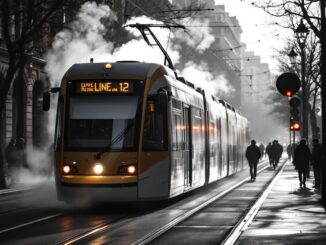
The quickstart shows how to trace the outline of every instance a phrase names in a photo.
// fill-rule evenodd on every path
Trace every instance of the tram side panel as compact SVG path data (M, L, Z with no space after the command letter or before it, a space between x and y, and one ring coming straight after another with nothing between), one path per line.
M228 128L228 123L226 111L225 107L221 104L222 105L222 109L219 120L219 124L220 128L221 136L220 140L221 144L221 160L222 164L221 169L221 176L223 177L227 176L228 172Z
M209 149L209 179L208 183L210 183L217 180L219 176L219 159L220 151L218 141L217 123L216 120L217 117L210 105L208 108L209 108L208 117L208 129L209 138L208 136L209 141L207 145L208 145Z
M210 170L209 171L209 183L213 182L221 178L226 175L227 167L226 159L225 154L223 157L222 144L223 146L222 137L222 132L221 125L222 117L224 120L223 113L225 117L225 110L223 106L218 102L209 100L208 103L208 122L209 140L208 145L210 154L209 157ZM224 160L224 165L223 163Z
M170 105L170 115L171 121L170 119L171 141L171 172L170 180L171 178L170 189L170 194L171 196L182 193L184 191L185 177L185 167L186 161L190 161L188 160L185 154L185 137L183 125L183 121L182 102L172 97Z
M228 107L227 111L228 115L228 160L229 158L228 165L229 163L228 175L233 175L231 174L235 173L236 157L236 120L234 112L230 109Z
M170 173L171 169L170 165L169 140L170 130L168 126L170 119L168 112L168 102L164 105L158 105L158 95L159 89L168 86L167 81L163 78L161 78L156 81L154 81L152 86L149 90L149 93L146 100L146 106L144 118L142 150L141 150L139 159L138 193L138 200L155 199L164 199L170 197Z

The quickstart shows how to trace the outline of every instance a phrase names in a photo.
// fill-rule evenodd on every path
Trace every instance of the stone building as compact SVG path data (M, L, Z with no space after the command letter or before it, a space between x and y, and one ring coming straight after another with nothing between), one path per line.
M241 36L242 30L236 17L229 15L226 11L224 5L215 5L215 0L200 1L202 0L173 0L172 4L178 8L187 8L194 9L196 8L213 9L213 11L201 11L194 15L198 18L204 18L209 20L209 24L215 39L210 48L205 51L205 60L215 74L224 76L235 90L223 99L229 102L236 107L240 107L241 103L241 76L242 64L241 60L242 54L242 49Z
M270 91L268 87L272 85L271 80L271 76L269 66L267 63L261 63L261 57L250 51L243 51L243 69L241 74L242 80L242 97L243 105L250 103L256 103L263 104L263 100L265 100Z

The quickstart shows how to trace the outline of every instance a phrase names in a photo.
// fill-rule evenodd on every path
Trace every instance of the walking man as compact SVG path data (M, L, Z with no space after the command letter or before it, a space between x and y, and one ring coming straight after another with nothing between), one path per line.
M307 174L309 169L310 151L307 145L306 144L306 140L304 139L303 138L300 142L300 143L296 148L294 152L293 161L293 163L297 170L300 183L300 188L302 188L302 185L305 189L306 185L305 185Z
M287 151L289 161L291 161L293 153L292 145L290 143L287 147L286 151Z
M246 152L246 157L248 161L250 168L251 181L255 181L257 170L257 165L259 160L261 156L260 150L259 149L256 145L256 141L252 139L251 144L251 145L247 147Z
M278 155L278 151L277 140L274 140L271 146L271 151L270 149L271 155L272 165L273 169L275 169L277 164Z
M271 167L273 168L273 164L272 153L272 148L271 150L272 145L270 141L266 148L265 153L265 157L266 155L267 154L269 161Z
M322 162L322 157L323 159L322 152L322 148L320 144L319 143L318 139L314 139L313 142L313 147L311 155L311 164L313 167L315 182L314 188L320 188L321 180Z
M265 146L261 143L259 146L259 148L261 155L260 159L263 158L265 150Z

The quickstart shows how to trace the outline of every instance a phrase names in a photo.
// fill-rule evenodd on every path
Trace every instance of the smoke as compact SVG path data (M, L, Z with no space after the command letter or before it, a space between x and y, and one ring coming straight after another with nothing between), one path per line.
M199 64L195 64L193 61L189 61L191 62L186 63L185 68L180 72L184 77L188 77L191 78L191 82L195 82L197 86L199 86L207 91L209 91L214 94L218 96L224 96L233 91L234 91L234 89L228 82L223 75L214 76L213 74L209 72L208 68L206 63L203 62Z
M177 31L175 35L175 39L186 44L190 47L191 47L195 49L200 53L202 53L206 50L210 48L211 44L215 41L215 37L212 34L212 29L209 25L209 20L207 19L191 19L187 21L187 26L191 26L185 31ZM182 47L180 46L175 46L176 49Z
M81 8L74 22L70 23L67 29L63 30L56 35L52 44L52 47L46 55L47 64L45 69L50 79L52 86L58 86L66 70L72 65L76 63L81 63L88 62L90 57L94 57L99 61L108 61L110 57L109 55L113 49L113 45L111 42L107 42L104 38L106 31L111 26L104 26L103 18L111 20L104 23L113 23L117 18L107 5L101 5L97 6L97 4L93 2L87 2L81 6Z
M135 28L127 27L127 25L136 23L145 24L159 24L163 23L145 16L131 18L126 24L125 30L133 37L130 41L121 45L115 42L107 37L115 37L120 34L114 31L117 21L116 15L107 5L99 4L92 2L88 2L82 5L74 21L68 24L66 28L55 35L52 46L45 56L47 63L45 69L48 75L52 87L58 87L64 74L74 63L88 63L90 58L94 58L94 62L113 62L121 60L135 60L163 64L164 58L160 50L155 46L151 47L144 40L139 31ZM193 20L186 23L195 26L205 26L200 28L183 30L176 29L156 28L152 28L152 30L160 41L162 45L168 52L174 64L178 66L181 74L187 79L199 86L206 89L215 94L220 95L228 94L233 90L230 84L222 74L218 75L211 73L205 61L199 61L194 57L195 60L187 62L184 64L180 61L183 48L186 46L201 54L211 46L215 39L208 24L208 20ZM30 167L30 171L23 171L17 174L19 179L29 180L33 184L43 179L41 178L36 178L34 174L38 174L47 176L53 165L52 160L52 156L48 153L54 137L55 119L56 112L57 94L51 96L51 108L49 112L48 130L50 139L42 150L31 148L27 148L28 157L27 161Z
M116 20L116 16L107 5L97 4L93 2L86 2L81 8L77 16L76 20L71 23L68 28L60 32L56 35L51 49L46 56L47 63L46 70L53 86L58 86L66 70L75 63L83 63L88 62L91 57L97 62L114 62L120 60L136 60L146 62L163 63L164 58L158 47L150 47L144 40L139 31L135 28L128 27L128 25L137 23L142 24L162 24L162 22L144 16L140 17L134 17L127 21L126 25L126 29L134 38L129 42L117 47L113 42L105 39L105 35L111 30ZM208 49L215 39L208 25L208 20L193 20L187 23L194 26L205 26L194 30L188 30L186 34L183 30L160 28L153 28L152 30L160 41L163 47L166 48L173 62L176 64L180 62L180 52L182 48L182 44L186 44L201 53ZM198 65L193 62L188 62L185 68L192 70L204 67L204 73L210 73L206 65L202 62ZM215 79L213 74L207 74L211 81L218 81L223 80L221 76ZM223 88L225 90L230 87L226 85L227 81L224 78L223 86L216 85L217 88ZM112 32L111 36L118 35ZM185 67L182 63L179 67ZM188 66L194 66L192 69Z

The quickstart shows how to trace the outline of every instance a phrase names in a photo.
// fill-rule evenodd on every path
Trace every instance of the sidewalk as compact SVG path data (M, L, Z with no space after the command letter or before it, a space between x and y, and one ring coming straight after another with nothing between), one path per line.
M297 173L291 163L287 162L283 172L270 193L264 202L253 221L249 226L242 234L236 243L248 245L259 244L326 244L326 212L319 202L320 198L320 190L313 189L313 173L311 172L310 177L306 182L306 189L300 188Z

